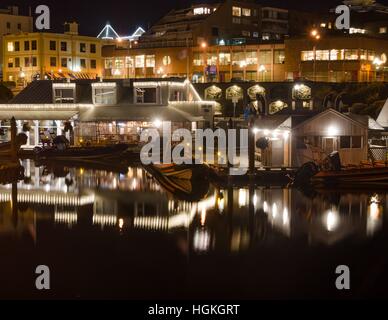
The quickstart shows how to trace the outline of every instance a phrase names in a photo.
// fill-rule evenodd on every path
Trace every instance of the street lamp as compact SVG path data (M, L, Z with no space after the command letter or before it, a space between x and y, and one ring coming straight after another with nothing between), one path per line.
M314 58L313 56L314 61L313 68L313 77L315 82L316 80L316 43L314 42L313 52ZM313 29L310 33L311 38L312 36L313 41L319 41L321 38L321 36L318 30L317 29Z

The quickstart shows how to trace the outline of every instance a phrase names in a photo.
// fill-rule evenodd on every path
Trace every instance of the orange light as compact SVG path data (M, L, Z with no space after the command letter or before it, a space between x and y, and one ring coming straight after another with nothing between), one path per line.
M202 48L206 48L207 47L207 43L206 42L202 42L201 46Z
M321 36L319 35L317 35L316 38L318 40L320 40Z
M315 29L311 31L311 35L314 37L316 37L318 35L318 31Z

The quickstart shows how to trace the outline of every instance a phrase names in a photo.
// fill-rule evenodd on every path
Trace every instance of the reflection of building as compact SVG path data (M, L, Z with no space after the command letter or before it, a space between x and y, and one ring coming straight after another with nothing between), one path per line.
M13 81L25 84L37 79L62 79L66 78L71 79L94 79L101 75L101 40L92 37L80 36L78 33L78 25L75 23L66 24L66 31L64 34L46 33L33 33L13 34L4 37L4 62L5 60L3 79L6 81Z
M33 26L33 20L31 16L23 16L19 15L18 7L10 7L7 9L0 9L0 22L1 20L0 27L0 79L3 79L3 36L9 34L16 34L24 32L32 32Z

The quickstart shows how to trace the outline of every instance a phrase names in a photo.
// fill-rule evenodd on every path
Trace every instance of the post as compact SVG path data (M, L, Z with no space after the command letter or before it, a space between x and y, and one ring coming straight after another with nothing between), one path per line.
M313 50L314 54L313 52L314 57L313 72L313 78L315 83L316 81L316 47L314 44Z
M17 128L16 121L14 117L12 117L11 122L11 156L12 160L16 161L17 159L17 147L16 142Z
M251 117L249 121L248 128L248 144L249 164L249 175L251 175L251 176L255 174L255 135L253 131L253 130L255 119L254 117Z

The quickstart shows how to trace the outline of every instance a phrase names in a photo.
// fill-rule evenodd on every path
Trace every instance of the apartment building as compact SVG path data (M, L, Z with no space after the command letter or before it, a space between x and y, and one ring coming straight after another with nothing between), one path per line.
M101 40L93 37L82 36L78 34L78 23L65 23L65 33L61 34L57 33L42 33L40 32L13 34L5 36L3 40L4 66L3 79L6 81L13 81L20 85L25 85L33 80L46 79L77 79L81 78L90 79L94 79L102 75L101 60Z
M0 79L2 79L3 65L3 36L10 34L16 34L24 32L33 32L33 20L31 16L24 16L19 14L19 7L14 6L4 9L0 9Z

